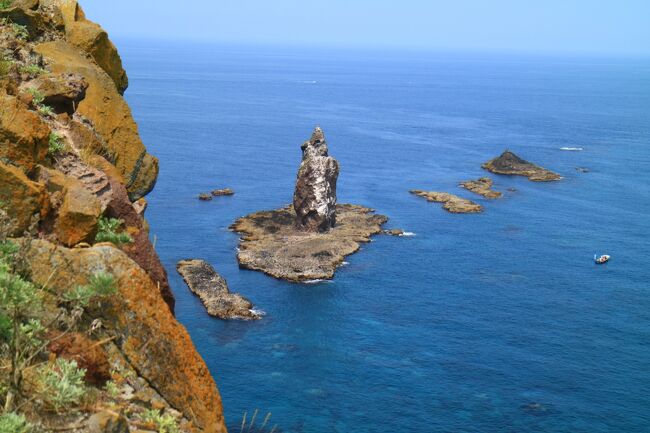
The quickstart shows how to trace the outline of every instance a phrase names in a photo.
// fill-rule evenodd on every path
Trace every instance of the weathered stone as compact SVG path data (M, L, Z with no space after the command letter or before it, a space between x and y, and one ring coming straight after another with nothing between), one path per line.
M194 260L182 260L177 263L177 270L193 293L199 297L206 308L209 315L217 317L221 319L236 319L253 320L258 319L262 316L253 309L253 305L250 301L239 294L230 292L227 282L217 273L211 265L202 260L192 259Z
M473 180L462 182L458 185L470 191L483 196L487 198L492 199L498 198L502 196L502 193L491 189L493 183L492 179L487 177L483 177L476 180Z
M333 278L336 268L343 262L345 257L359 250L361 243L370 242L370 236L381 232L383 224L389 219L384 216L373 214L371 209L356 205L340 204L337 208L337 225L325 233L296 230L295 223L295 212L291 206L279 210L258 212L239 219L229 228L242 234L237 258L241 268L261 271L276 278L297 282Z
M83 334L79 333L73 333L62 335L56 335L56 331L51 337L51 341L47 350L64 359L76 361L78 366L86 370L85 378L86 382L102 387L111 378L110 371L111 367L108 361L106 354L100 345Z
M126 185L131 199L135 200L147 194L154 187L158 172L158 159L147 153L139 136L137 127L127 103L117 91L114 84L106 73L74 46L61 40L39 44L35 49L47 59L49 66L54 73L74 73L83 77L88 84L86 96L79 104L76 113L90 120L98 134L102 137L106 147L106 151L114 157L114 163L126 181Z
M95 61L108 75L112 80L120 94L123 94L128 86L128 80L127 75L122 66L121 59L116 48L109 39L107 33L97 24L86 19L85 15L81 7L76 0L58 0L57 5L62 15L65 27L66 38L69 42L87 52Z
M522 159L510 151L506 150L500 156L489 161L483 164L482 167L493 173L505 175L515 175L526 176L529 180L541 182L546 181L554 181L562 179L560 175Z
M97 245L91 248L73 249L57 246L43 240L33 240L26 255L32 266L32 280L38 284L45 284L53 290L60 293L76 285L87 285L90 277L99 272L109 273L115 277L119 293L104 301L102 307L89 312L95 317L99 317L109 333L120 336L115 342L129 362L144 379L153 384L162 397L173 407L183 412L196 427L207 433L226 433L219 393L207 367L196 350L185 328L176 321L158 291L156 285L144 271L122 251L110 245Z
M48 151L50 129L35 112L29 110L28 106L13 96L0 93L0 161L6 162L20 166L26 171L31 171L34 165L44 160Z
M129 429L128 422L126 418L120 414L109 410L104 410L94 414L88 419L86 427L88 433L128 433Z
M223 188L225 189L218 189L211 191L212 196L229 196L234 195L234 191L232 189L228 188Z
M452 194L442 192L415 190L411 190L410 193L424 198L431 202L438 202L443 203L443 208L452 213L475 213L482 212L482 206L470 200L462 198Z
M336 225L336 185L339 173L339 163L332 157L328 156L328 148L322 129L317 127L309 140L304 143L301 147L303 153L302 160L298 173L293 200L293 207L296 213L295 225L301 230L313 232L326 232Z
M67 73L69 74L50 74L42 75L29 82L26 86L30 88L35 89L44 96L43 103L53 109L55 113L64 113L73 114L80 101L84 99L88 84L81 75Z
M96 233L98 221L102 211L101 204L94 194L88 191L81 182L73 178L68 177L69 180L65 187L63 201L58 211L58 214L54 228L58 240L65 245L72 246L80 242L92 242Z
M12 224L10 228L10 235L21 235L25 230L29 228L34 221L34 216L37 220L47 211L47 196L43 185L32 181L18 168L0 162L0 203L12 220Z

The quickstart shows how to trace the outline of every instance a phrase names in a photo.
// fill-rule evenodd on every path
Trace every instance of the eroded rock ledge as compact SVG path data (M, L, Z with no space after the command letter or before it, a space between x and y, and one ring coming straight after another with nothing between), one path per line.
M359 250L360 244L369 242L371 235L382 232L382 225L388 221L387 217L373 213L372 209L360 206L340 203L336 208L336 226L324 233L296 230L295 221L296 216L292 205L276 210L258 212L239 219L230 228L234 231L242 234L237 258L241 268L261 271L273 277L294 282L333 278L336 268L343 262L345 257Z
M483 177L478 179L462 182L458 185L470 191L490 199L500 198L502 195L502 193L498 191L492 189L493 181L487 177Z
M560 175L542 167L536 165L519 157L510 151L506 150L498 157L487 162L482 165L483 168L495 174L510 175L515 175L526 176L530 180L540 182L561 180Z
M450 193L431 191L415 190L411 190L410 193L424 198L430 202L436 202L443 203L443 208L452 213L478 213L483 211L482 206L470 200L459 197Z
M219 275L210 264L202 260L194 259L189 260L182 260L177 263L177 270L191 291L199 297L206 308L209 315L223 319L233 319L256 320L261 318L261 314L253 309L253 304L247 299L237 293L231 293L228 287L226 280Z

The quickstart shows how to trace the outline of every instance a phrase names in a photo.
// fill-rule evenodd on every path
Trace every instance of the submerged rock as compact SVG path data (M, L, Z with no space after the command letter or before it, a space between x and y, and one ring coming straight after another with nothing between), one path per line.
M194 259L192 260L182 260L177 263L177 270L193 293L199 296L209 315L224 319L236 319L253 320L258 319L262 316L253 309L253 304L247 299L236 293L231 293L225 280L216 272L212 266L203 260Z
M316 127L309 141L304 142L301 148L303 153L302 160L298 173L293 200L293 206L296 215L295 224L299 229L310 232L326 232L336 225L336 186L339 173L339 164L334 158L328 155L328 149L322 128Z
M506 150L500 156L489 161L483 164L481 167L493 173L507 175L514 175L527 176L529 180L541 182L546 181L554 181L562 179L560 175L522 159L510 151Z
M485 177L478 178L480 179L462 182L458 185L470 191L483 196L487 198L492 199L498 198L502 196L502 193L491 189L493 182L491 178Z
M443 192L415 190L411 190L410 193L424 198L431 202L438 202L443 203L443 208L452 213L478 213L483 211L482 206L470 200L459 197L455 195Z
M389 219L382 215L373 214L373 210L365 207L347 204L336 205L337 225L325 233L296 230L294 209L290 206L278 210L258 212L239 219L229 228L242 234L239 250L237 257L241 268L261 271L276 278L297 282L333 278L336 268L343 263L345 257L359 250L361 243L370 242L370 236L381 232L383 224Z
M209 201L212 200L213 196L211 194L207 193L202 193L198 195L199 200L205 201Z

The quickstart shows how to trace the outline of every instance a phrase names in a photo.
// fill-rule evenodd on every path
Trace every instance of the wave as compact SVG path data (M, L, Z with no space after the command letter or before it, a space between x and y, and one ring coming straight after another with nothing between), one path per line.
M345 261L343 261L339 266L341 267L349 265L349 262Z
M267 313L263 310L259 309L255 309L249 309L249 311L254 315L259 317L267 315L265 314Z
M584 149L581 147L561 147L560 150L567 151L581 151Z
M400 236L401 237L412 237L417 235L413 232L408 232L407 231L403 232Z
M299 81L300 84L316 84L319 82L315 80L302 80L304 81Z
M317 284L327 282L329 282L329 280L323 279L314 279L312 280L307 280L302 283L307 284Z

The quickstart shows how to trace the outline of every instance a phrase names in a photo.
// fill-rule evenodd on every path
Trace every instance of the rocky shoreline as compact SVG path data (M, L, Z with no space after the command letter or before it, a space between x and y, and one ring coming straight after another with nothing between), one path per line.
M212 266L203 260L193 259L182 260L177 263L177 270L191 291L199 297L206 308L209 315L225 320L232 319L255 320L260 319L262 315L253 308L253 304L247 299L237 293L231 293L226 280L217 273Z
M336 270L343 262L345 257L358 251L361 244L369 242L371 236L382 232L382 225L388 221L387 217L373 213L372 209L361 206L340 203L336 207L337 225L326 233L295 230L295 212L292 206L276 210L258 212L238 219L229 229L242 235L237 256L241 268L263 272L273 277L293 282L303 282L322 279L333 279Z

